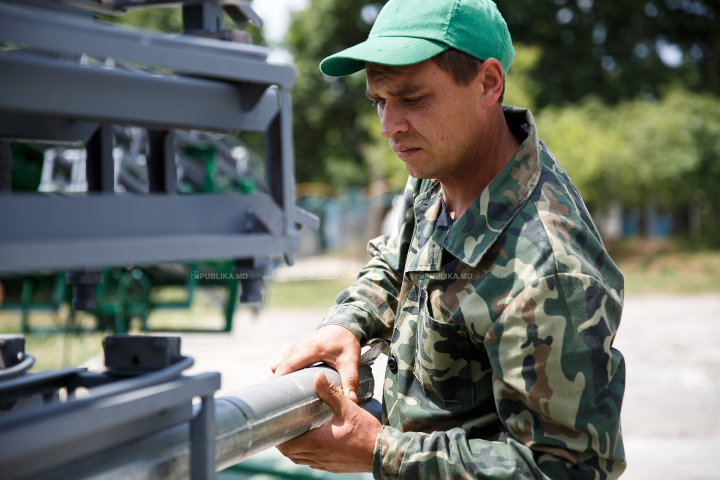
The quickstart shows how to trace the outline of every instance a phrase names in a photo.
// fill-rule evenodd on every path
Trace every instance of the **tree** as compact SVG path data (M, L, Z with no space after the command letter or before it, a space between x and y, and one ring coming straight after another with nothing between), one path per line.
M601 211L616 201L627 207L645 207L652 204L670 212L678 212L680 218L691 216L688 211L697 211L703 219L698 218L696 230L702 222L707 238L720 239L713 229L720 228L717 216L720 204L720 99L708 94L695 94L683 89L673 89L661 100L651 105L641 100L626 101L611 107L596 99L589 99L579 104L561 107L547 107L538 114L537 121L540 135L559 160L593 213Z
M542 55L531 75L539 84L537 105L575 103L590 94L611 102L642 96L648 99L659 97L663 87L678 81L692 89L720 94L720 3L713 0L622 0L497 0L497 5L507 21L513 41L541 47Z
M167 33L177 34L181 34L183 30L182 10L181 7L173 6L174 7L142 9L133 10L119 15L110 15L99 18L105 22L159 31ZM243 30L249 34L254 45L266 45L261 29L258 29L248 22ZM238 30L237 25L224 14L224 21L223 28L227 29Z
M287 39L295 57L298 79L293 90L296 173L298 182L319 181L330 183L337 187L347 185L366 185L370 179L364 153L367 145L373 143L367 128L367 116L374 112L370 102L365 97L365 77L364 72L337 79L323 76L317 67L324 58L363 41L367 38L373 21L382 4L368 4L362 0L313 0L309 9L297 14L292 22Z

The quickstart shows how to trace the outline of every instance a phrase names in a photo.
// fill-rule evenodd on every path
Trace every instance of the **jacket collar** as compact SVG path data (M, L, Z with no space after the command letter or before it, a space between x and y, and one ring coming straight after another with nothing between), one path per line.
M436 225L441 209L442 191L439 182L433 182L428 190L416 197L414 206L416 223L415 238L411 244L411 257L407 271L441 271L443 248L467 265L475 268L490 247L528 200L539 180L541 172L540 146L533 117L529 110L504 106L503 111L508 125L517 136L526 135L520 146L502 170L480 194L465 212L449 229Z

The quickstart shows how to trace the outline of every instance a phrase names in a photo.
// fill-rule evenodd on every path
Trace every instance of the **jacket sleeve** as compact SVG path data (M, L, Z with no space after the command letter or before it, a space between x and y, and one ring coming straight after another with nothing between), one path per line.
M388 262L386 258L393 255L393 238L385 236L369 241L368 250L372 258L361 271L353 284L337 296L336 305L330 309L327 315L320 324L318 328L328 325L341 325L353 332L360 341L361 345L365 345L370 339L381 337L389 337L392 331L402 277Z
M625 470L625 461L620 428L620 413L625 373L623 356L611 346L622 314L622 299L596 278L580 274L556 274L527 285L510 301L484 338L493 373L493 391L497 413L505 431L490 440L468 439L462 427L430 433L403 432L385 425L377 437L373 465L375 478L391 479L395 478L576 479L615 479Z
M364 346L372 338L387 338L391 336L403 280L404 262L414 226L414 199L420 184L418 180L410 177L404 193L397 226L391 235L378 237L368 243L368 252L371 259L361 271L353 284L337 296L336 305L329 310L328 314L317 328L334 324L344 326L353 332Z

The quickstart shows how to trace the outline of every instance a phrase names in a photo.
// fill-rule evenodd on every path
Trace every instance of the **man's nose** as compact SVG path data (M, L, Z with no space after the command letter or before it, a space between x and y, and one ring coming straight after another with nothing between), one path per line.
M384 138L389 140L398 133L406 133L409 129L409 124L402 111L397 107L389 104L388 102L380 113L381 130L381 134Z

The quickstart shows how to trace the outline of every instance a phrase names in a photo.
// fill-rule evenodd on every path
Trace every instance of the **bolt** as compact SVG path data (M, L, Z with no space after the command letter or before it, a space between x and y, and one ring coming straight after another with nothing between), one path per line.
M24 356L23 352L18 352L17 355L17 360L19 361L23 361L21 360L25 357Z

